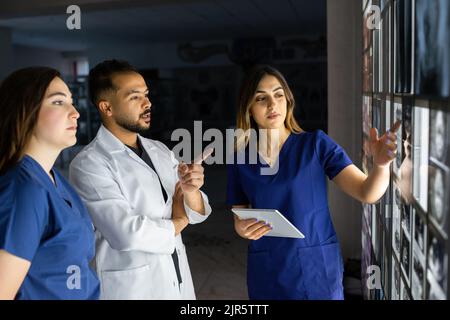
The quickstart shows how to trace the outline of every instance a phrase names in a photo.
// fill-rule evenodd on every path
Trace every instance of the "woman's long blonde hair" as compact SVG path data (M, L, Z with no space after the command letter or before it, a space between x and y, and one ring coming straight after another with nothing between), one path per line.
M285 121L285 126L291 133L300 133L303 131L297 122L294 117L295 99L283 75L276 69L270 66L265 65L261 65L253 68L246 76L241 86L238 103L237 119L236 124L236 128L241 130L242 134L237 136L237 141L235 145L235 150L241 150L247 146L249 142L251 131L251 129L258 130L258 126L250 114L250 109L254 101L254 96L260 82L264 76L269 75L274 76L280 83L284 91L287 102L287 111Z

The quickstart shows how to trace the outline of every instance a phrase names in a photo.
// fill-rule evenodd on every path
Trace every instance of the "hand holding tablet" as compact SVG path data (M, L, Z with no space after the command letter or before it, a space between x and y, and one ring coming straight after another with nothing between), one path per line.
M277 210L269 209L250 209L232 208L232 210L241 220L254 219L259 221L263 221L272 226L272 230L268 232L265 236L277 237L298 238L302 239L306 237L288 220Z

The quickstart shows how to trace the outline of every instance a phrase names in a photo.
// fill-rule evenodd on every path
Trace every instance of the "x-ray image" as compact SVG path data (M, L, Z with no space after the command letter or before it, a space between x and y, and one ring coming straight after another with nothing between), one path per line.
M431 235L428 253L428 265L429 271L432 276L432 280L435 280L437 285L441 288L445 294L447 290L446 286L447 284L447 255L445 250L445 244L437 239L434 235Z
M449 157L450 131L449 124L450 113L446 113L442 110L431 110L430 115L430 156L443 164L450 165L448 157Z
M379 220L377 214L377 207L376 205L372 205L372 233L371 231L372 239L372 246L374 254L377 260L379 259L379 255L380 233L381 233Z
M448 97L450 86L449 74L450 68L450 2L447 0L415 0L416 14L415 51L415 87L417 94L433 97Z
M371 237L369 231L369 229L366 224L363 224L362 241L362 252L364 256L364 258L362 259L366 266L367 267L371 264L372 252L372 246Z
M417 249L423 254L425 251L426 227L424 222L420 215L416 213L415 216L415 225L414 236L415 242L417 245Z
M410 298L409 294L407 290L407 287L403 279L401 281L400 295L400 299L403 300L410 300Z
M371 168L371 162L370 151L369 138L370 130L372 126L372 102L373 100L371 96L366 95L363 99L363 134L364 132L363 141L363 155L362 164L363 170L367 175Z
M394 122L391 121L391 111L392 105L391 100L388 96L384 102L383 101L384 118L385 116L384 127L384 131L388 131L390 129Z
M399 184L402 196L406 204L410 204L413 200L412 183L412 174L413 170L412 157L412 110L411 103L410 99L404 98L404 102L402 109L402 145L401 143L402 151L402 162L400 167L399 178L400 179Z
M393 203L392 222L392 243L393 249L398 258L399 256L400 258L400 228L401 224L400 217L401 204L400 193L398 189L396 188L392 188L394 189Z
M448 179L449 181L449 170L438 165L430 162L429 171L429 207L428 209L430 218L436 223L438 227L444 235L446 235L449 211L449 194L448 190L449 186Z
M405 273L409 281L410 271L410 251L411 253L410 246L410 242L406 236L402 236L401 255L401 263L403 270Z
M403 228L404 232L404 233L408 234L408 237L410 235L411 227L411 207L408 205L402 205L401 210L401 224Z
M416 254L413 254L413 269L411 285L411 289L414 299L422 299L423 295L423 289L424 273L424 269L422 264L418 258Z
M382 272L383 276L382 275L384 290L383 290L387 296L388 294L388 288L387 290L389 283L389 274L390 276L389 267L390 257L388 254L389 250L388 252L387 247L383 246L383 268Z
M397 145L398 147L397 152L397 156L393 166L393 171L398 175L402 162L402 151L403 147L402 140L402 136L401 134L397 134ZM393 111L393 121L391 122L395 123L398 120L402 121L403 114L402 113L402 106L401 102L395 101Z
M391 24L390 23L390 11L388 10L382 22L382 54L380 55L382 59L382 75L383 75L380 79L382 82L383 91L385 92L390 91L390 70L391 66L390 53L391 35L390 28Z
M380 31L374 28L373 33L373 44L372 48L373 52L373 80L374 78L373 85L373 91L376 92L380 92L379 83L380 75L379 71L380 67L380 63L379 65L380 60L379 43L380 45L379 37Z
M399 266L395 258L392 255L392 263L391 284L391 300L399 300L400 296L400 273Z
M362 243L361 264L361 268L362 272L361 273L362 283L367 283L368 275L366 271L369 266L372 265L372 245L371 238L367 225L363 221L362 230L362 239L361 237ZM369 294L367 286L364 286L365 290L363 295L367 298L369 298Z
M412 80L412 64L411 66L412 56L412 2L407 0L398 0L394 2L395 22L394 34L395 56L395 93L410 93L412 88L411 78Z
M423 210L426 211L428 204L428 171L429 149L429 134L430 130L429 128L430 118L429 105L427 101L416 99L415 104L413 118L413 176L413 183L414 197L420 205Z
M427 300L444 300L446 299L445 294L442 290L436 283L435 281L432 281L432 278L428 278L428 289Z
M372 111L372 97L370 96L364 96L363 101L363 132L367 135L369 135L372 123L372 119L371 115Z

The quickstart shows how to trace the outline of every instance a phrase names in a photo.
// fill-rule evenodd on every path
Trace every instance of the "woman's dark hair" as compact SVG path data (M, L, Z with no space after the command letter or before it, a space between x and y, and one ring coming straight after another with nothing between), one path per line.
M40 109L46 90L53 79L60 77L60 73L56 69L45 67L30 67L15 71L0 83L0 175L4 174L7 170L14 166L23 156L24 150L30 139L37 122Z

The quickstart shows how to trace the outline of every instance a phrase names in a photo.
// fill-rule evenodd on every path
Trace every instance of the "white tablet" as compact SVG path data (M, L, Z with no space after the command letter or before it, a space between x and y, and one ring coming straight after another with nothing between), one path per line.
M232 210L240 219L244 220L253 218L259 221L263 221L270 224L273 229L264 236L278 237L299 238L303 239L305 236L288 220L277 210L271 209L248 209L232 208Z

